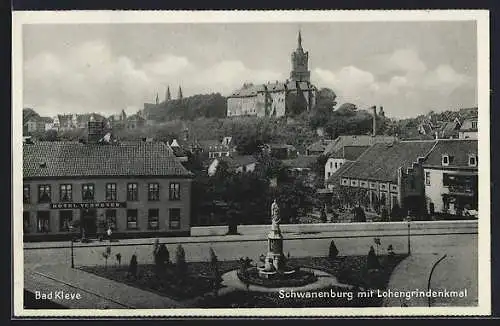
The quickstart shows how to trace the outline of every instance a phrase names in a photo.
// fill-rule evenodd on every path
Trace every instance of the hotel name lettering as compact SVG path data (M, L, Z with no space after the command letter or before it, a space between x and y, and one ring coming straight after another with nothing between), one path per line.
M126 202L94 202L92 203L54 203L50 204L50 208L53 209L83 209L106 208L126 208Z

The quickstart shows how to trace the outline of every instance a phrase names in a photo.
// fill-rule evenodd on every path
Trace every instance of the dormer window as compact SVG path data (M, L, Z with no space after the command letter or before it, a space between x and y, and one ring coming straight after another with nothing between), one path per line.
M444 166L448 166L450 162L450 158L448 154L443 154L442 157L442 165Z
M474 154L470 154L469 157L469 166L477 166L477 156Z

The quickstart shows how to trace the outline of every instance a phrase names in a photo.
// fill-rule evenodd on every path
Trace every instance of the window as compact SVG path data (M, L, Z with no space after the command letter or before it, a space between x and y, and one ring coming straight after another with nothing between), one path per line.
M138 227L137 219L138 213L137 209L128 209L127 212L127 229L137 229Z
M127 201L137 201L138 199L138 184L136 183L128 183L127 186Z
M445 166L449 165L449 156L447 155L442 155L442 165Z
M159 184L157 183L149 183L148 186L148 200L151 201L158 201L159 199Z
M330 162L330 169L334 168L333 167L333 162ZM335 167L337 167L337 163L335 163Z
M50 212L48 211L39 211L37 214L37 232L49 232L50 230Z
M385 192L381 192L380 197L380 201L381 205L385 205L383 206L387 205L387 196Z
M106 186L106 197L105 197L107 201L115 201L117 200L117 196L116 183L107 183Z
M336 161L335 163L335 169L339 168L338 167L338 163Z
M172 208L170 209L169 210L169 225L170 229L180 229L180 209L178 208Z
M82 187L82 199L85 200L94 200L94 184L83 184Z
M111 230L115 230L117 229L116 218L116 210L114 209L109 209L105 211L106 221L107 227L113 229Z
M30 203L31 199L30 189L30 185L24 185L23 188L23 203L28 204Z
M410 189L414 190L416 185L415 182L415 178L412 176L411 175L409 180L410 188Z
M60 187L60 201L63 202L68 202L72 201L72 185L70 184L61 184Z
M148 229L157 230L159 229L159 209L149 209L148 212Z
M169 188L169 199L172 200L180 200L180 183L170 183Z
M62 231L70 231L70 229L73 217L73 211L69 210L63 210L59 212L59 230Z
M25 212L27 211L23 212L23 232L25 233L29 233L30 229L30 212Z
M472 121L472 129L477 129L477 121Z
M39 203L46 203L51 202L51 186L49 185L39 185Z
M327 177L329 178L331 176L331 172L327 172Z
M431 183L429 182L431 182L430 177L430 172L425 172L425 183L428 187Z
M477 164L477 156L473 155L469 155L469 166L476 166Z

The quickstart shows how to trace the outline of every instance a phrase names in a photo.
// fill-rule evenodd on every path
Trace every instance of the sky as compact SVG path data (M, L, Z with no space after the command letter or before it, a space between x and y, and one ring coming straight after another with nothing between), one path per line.
M142 109L145 102L153 103L158 92L160 100L164 100L167 85L175 99L180 85L184 96L218 92L226 96L247 82L260 83L290 78L291 54L297 46L297 32L301 29L303 49L309 52L309 66L312 82L319 88L331 88L337 95L338 103L355 103L360 109L375 105L383 106L387 116L398 118L410 117L426 112L477 106L477 46L476 23L472 21L420 22L332 22L310 23L223 23L127 24L35 24L23 26L23 107L30 107L46 117L61 113L101 112L108 115L118 113L123 109L130 114Z

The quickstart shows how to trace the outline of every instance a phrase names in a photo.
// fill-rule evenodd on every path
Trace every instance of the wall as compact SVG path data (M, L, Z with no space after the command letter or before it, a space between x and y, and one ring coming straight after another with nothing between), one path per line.
M339 169L340 169L341 165L345 163L346 160L341 158L329 158L326 163L325 166L325 180L326 180L334 173ZM335 164L337 164L337 167L335 167ZM330 172L330 176L329 174Z
M430 178L430 185L427 185L424 180L425 187L426 205L429 211L429 204L432 202L434 205L434 212L443 212L444 208L444 202L443 204L442 194L444 190L443 185L443 175L444 171L442 170L424 168L424 177L428 171Z
M52 203L59 203L60 191L60 184L72 184L72 194L73 198L71 202L83 202L82 197L82 184L87 183L94 183L95 198L95 202L105 202L106 183L116 183L117 191L117 202L127 202L127 208L116 208L117 222L117 228L115 232L126 233L152 231L148 229L148 209L159 208L159 230L156 232L184 231L189 230L190 225L191 203L191 179L172 179L154 178L142 179L130 177L132 178L71 179L67 180L62 179L58 180L25 180L24 184L31 184L31 203L23 205L23 211L30 211L30 234L42 234L37 232L37 211L50 211L50 231L48 235L55 234L68 233L59 231L59 209L50 209L50 203L38 203L38 185L43 184L49 184L51 187L51 193ZM180 208L181 212L180 229L170 230L168 213L170 208ZM138 209L138 230L127 230L127 218L126 213L127 209ZM147 192L148 183L159 183L160 191L160 201L147 201L148 190ZM169 200L169 182L179 182L181 200L173 201ZM127 201L127 183L138 183L138 201L135 202ZM80 219L80 209L73 209L73 220ZM105 207L96 209L98 219L101 214L105 216Z
M289 224L279 225L283 234L297 233L320 232L324 233L329 232L360 232L380 232L379 236L400 232L406 234L408 230L408 222L371 222L369 223L330 223L308 224ZM423 232L444 234L448 232L453 233L459 230L468 230L471 232L477 232L477 221L415 221L411 223L411 230L414 232L418 231ZM228 226L210 226L206 227L191 227L191 236L206 236L225 235L228 230ZM240 225L237 232L243 235L260 235L265 236L270 229L270 225Z

